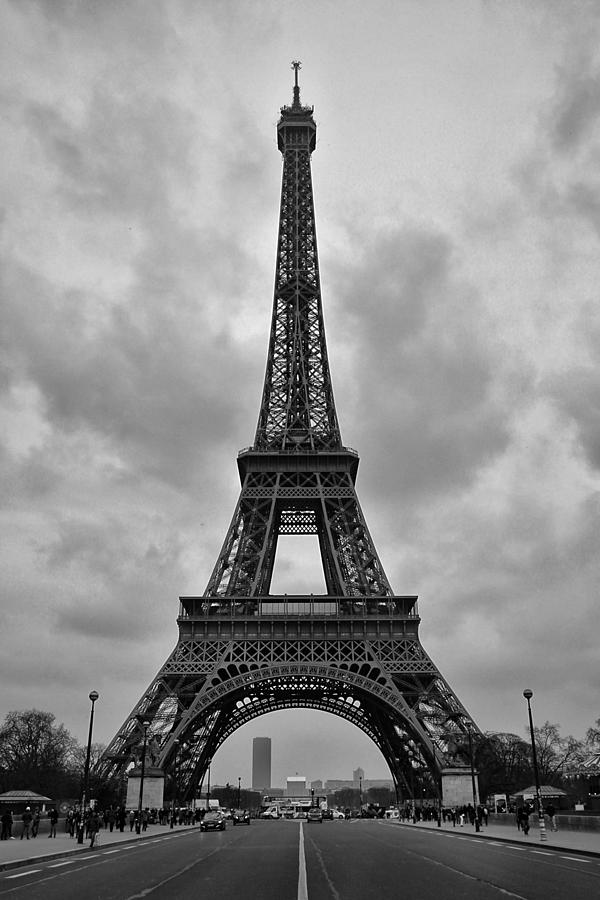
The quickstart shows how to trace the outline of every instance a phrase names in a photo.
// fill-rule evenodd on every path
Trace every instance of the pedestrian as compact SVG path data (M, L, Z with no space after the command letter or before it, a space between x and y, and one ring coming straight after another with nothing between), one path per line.
M27 806L21 817L22 823L22 829L20 839L22 840L25 835L28 841L30 837L30 832L31 824L33 817L29 806Z
M36 838L38 834L40 823L40 812L37 806L33 814L31 833L32 838Z
M100 818L96 810L91 810L88 819L87 825L88 835L90 839L90 848L94 847L100 828Z
M48 811L48 816L50 824L50 832L48 836L50 838L56 838L57 825L58 819L58 813L55 807L53 807Z
M136 815L134 811L135 810L130 810L129 815L129 820L130 832L132 832L134 827Z
M550 801L545 808L545 814L549 817L551 827L551 831L557 832L558 830L556 819L556 810L553 804Z
M107 819L110 832L112 833L114 828L116 818L114 808L111 806L109 810L108 809Z
M126 811L124 806L120 806L117 813L117 819L119 830L122 834L124 830L126 819Z
M12 832L13 818L12 813L8 808L2 813L1 820L1 840L5 840L12 839Z
M489 813L488 809L485 805L482 810L483 816L483 820L486 827L488 826Z
M142 821L141 819L142 827L141 829L144 833L147 829L149 821L149 811L146 807L142 812Z
M527 836L529 832L529 809L526 807L520 807L517 814L517 824L519 829L523 831L524 835Z

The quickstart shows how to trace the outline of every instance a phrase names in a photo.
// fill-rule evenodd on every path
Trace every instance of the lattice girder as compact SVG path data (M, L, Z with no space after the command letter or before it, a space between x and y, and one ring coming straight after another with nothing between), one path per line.
M279 142L283 153L283 167L273 313L263 395L255 439L255 448L297 452L341 448L341 438L333 396L323 320L310 159L314 141L302 138L302 131L313 133L316 128L309 109L303 108L306 115L296 119L296 130Z
M262 479L252 472L246 474L241 494L220 554L205 592L205 596L264 596L269 594L279 534L317 534L327 593L333 595L391 597L393 592L379 559L356 495L351 473L309 472L303 485L299 473L295 473L296 485L288 472L268 472L269 479ZM356 462L354 455L346 461L348 468Z

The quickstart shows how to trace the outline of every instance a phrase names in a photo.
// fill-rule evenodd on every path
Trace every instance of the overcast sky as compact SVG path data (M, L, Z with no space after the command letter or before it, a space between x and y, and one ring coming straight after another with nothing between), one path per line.
M281 169L275 130L280 105L292 102L291 59L301 59L301 101L314 105L319 134L313 170L324 310L334 389L344 443L360 452L357 494L394 591L419 595L422 643L481 729L526 733L525 687L533 688L535 722L549 720L580 739L599 715L600 320L600 8L596 2L425 0L283 0L131 0L0 0L1 144L1 330L2 602L0 714L35 707L53 712L82 742L86 741L90 689L99 690L94 738L108 743L169 654L177 639L178 596L204 592L239 494L235 454L253 441L262 387L272 300ZM345 778L360 764L367 778L388 777L383 758L361 731L328 715L294 710L256 720L233 735L214 760L214 781L250 780L251 736L272 736L274 784L297 771L310 779ZM300 573L285 546L275 576L283 590L312 589L310 567Z

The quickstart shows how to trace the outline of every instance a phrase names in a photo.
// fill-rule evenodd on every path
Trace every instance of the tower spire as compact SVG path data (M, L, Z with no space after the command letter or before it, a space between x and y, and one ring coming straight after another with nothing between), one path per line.
M298 80L298 72L301 67L301 62L296 60L291 62L291 67L294 71L295 75L295 82L293 92L293 108L300 108L300 92Z

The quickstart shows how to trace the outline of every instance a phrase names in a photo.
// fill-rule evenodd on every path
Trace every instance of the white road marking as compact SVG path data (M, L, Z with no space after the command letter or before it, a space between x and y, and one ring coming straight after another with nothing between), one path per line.
M560 858L568 860L575 861L587 864L590 864L591 860L580 858L582 857L561 856Z
M42 870L40 869L36 869L34 870L30 870L12 875L6 876L8 880L9 879L14 879L23 877L40 872Z
M299 833L299 872L298 885L297 900L308 900L306 869L306 865L304 847L304 839L302 822L300 822Z
M56 868L64 866L71 865L75 863L75 860L68 860L62 862L56 863L48 866L48 868Z
M545 851L532 850L531 852L535 854L540 855L552 856L553 854L549 852Z

